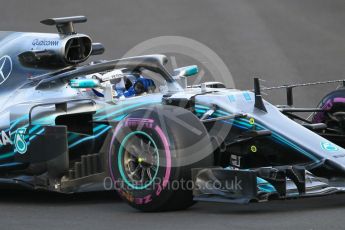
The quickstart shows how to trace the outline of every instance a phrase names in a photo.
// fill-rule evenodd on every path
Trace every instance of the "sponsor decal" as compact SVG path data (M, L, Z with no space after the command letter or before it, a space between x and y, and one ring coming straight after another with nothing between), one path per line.
M27 151L27 141L26 143L25 138L26 128L21 128L16 131L15 138L14 142L15 146L16 149L19 154L25 154Z
M336 145L330 142L324 141L319 144L321 144L321 148L326 151L338 151L339 149Z
M43 39L43 40L38 39L34 39L32 42L32 45L35 46L57 46L59 45L59 41L57 40L47 40Z
M246 101L251 101L252 100L250 94L247 92L243 92L243 96Z
M0 85L4 83L9 77L11 75L12 69L12 61L10 56L6 55L0 58Z
M134 126L138 125L147 128L152 128L153 126L153 120L149 119L137 118L127 118L125 121L125 126L128 127Z
M2 146L9 145L13 145L13 144L9 136L11 136L4 131L1 131L0 140L0 145Z

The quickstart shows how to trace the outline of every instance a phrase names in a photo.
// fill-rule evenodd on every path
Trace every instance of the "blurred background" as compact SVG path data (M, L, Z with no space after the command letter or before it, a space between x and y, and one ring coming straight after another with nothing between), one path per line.
M259 76L266 81L262 85L270 86L293 83L300 83L345 78L345 1L339 0L326 1L322 0L211 0L186 1L180 0L134 0L124 1L104 0L100 1L90 0L48 0L40 1L18 0L2 1L1 12L0 30L55 32L55 28L42 25L38 21L50 17L84 15L88 17L88 23L77 25L77 31L91 35L94 41L104 43L106 51L102 58L109 59L120 58L129 50L138 44L149 39L161 36L181 36L193 39L202 43L219 55L229 69L233 77L236 87L242 89L252 89L252 76ZM337 85L329 85L294 89L296 106L312 106L318 103L322 96ZM285 100L285 91L271 91L264 97L275 104L283 104ZM177 59L177 66L189 64ZM210 77L217 79L217 75Z

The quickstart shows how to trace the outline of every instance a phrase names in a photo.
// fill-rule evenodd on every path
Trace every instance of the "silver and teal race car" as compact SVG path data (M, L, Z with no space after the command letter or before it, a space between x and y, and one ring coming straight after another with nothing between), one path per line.
M286 106L277 107L262 99L259 79L254 79L254 91L244 91L227 88L220 82L208 82L188 87L185 79L198 73L198 66L188 66L169 71L166 66L167 58L163 55L148 55L108 61L101 60L83 64L90 56L102 54L105 48L99 43L93 43L89 36L77 33L74 28L75 23L85 22L86 18L82 16L42 20L43 24L56 26L59 33L0 32L0 188L24 187L28 189L70 193L106 190L116 190L120 196L132 206L143 211L177 210L189 207L196 201L210 201L244 203L332 194L344 191L345 185L345 122L345 89L339 89L326 96L318 108L294 108L292 104L292 89L301 85L283 86L287 89L288 101ZM299 112L314 112L312 121L295 114Z

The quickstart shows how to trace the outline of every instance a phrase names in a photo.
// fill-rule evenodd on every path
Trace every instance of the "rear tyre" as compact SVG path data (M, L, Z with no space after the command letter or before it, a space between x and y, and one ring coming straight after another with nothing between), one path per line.
M207 132L204 126L194 114L182 108L169 106L158 106L151 108L138 110L130 114L118 124L113 137L109 155L109 167L111 176L119 194L125 201L138 210L151 212L154 211L163 211L185 209L193 204L191 173L191 168L208 167L213 166L213 159L211 143Z

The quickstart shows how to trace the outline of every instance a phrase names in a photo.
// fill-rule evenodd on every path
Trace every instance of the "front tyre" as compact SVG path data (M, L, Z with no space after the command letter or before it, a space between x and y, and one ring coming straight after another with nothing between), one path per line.
M312 121L314 123L325 123L328 129L327 132L343 135L345 134L345 89L341 88L331 92L324 97L319 104L318 107L324 111L320 111L313 114Z
M193 184L191 180L191 168L209 167L213 165L212 146L206 129L196 116L187 110L178 107L166 106L158 106L150 108L138 110L130 114L118 124L113 137L109 157L109 162L110 174L121 197L133 207L142 211L161 211L185 209L193 204L192 194Z

